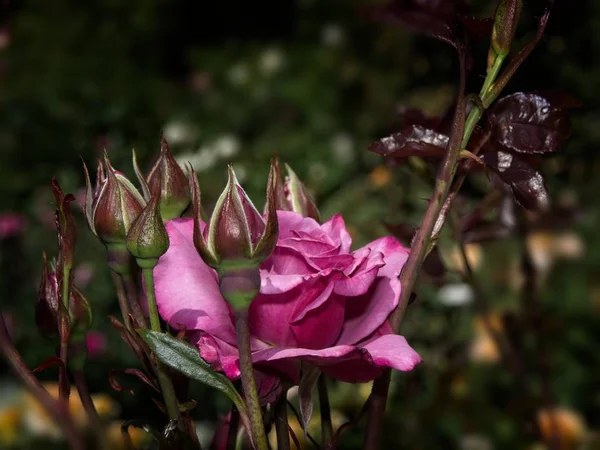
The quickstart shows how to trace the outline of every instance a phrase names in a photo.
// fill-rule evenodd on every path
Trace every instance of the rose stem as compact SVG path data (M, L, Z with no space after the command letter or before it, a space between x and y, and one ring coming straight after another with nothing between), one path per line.
M64 307L60 309L58 318L59 322L60 338L59 357L63 364L63 368L58 373L58 378L59 396L63 401L68 402L70 391L70 387L67 370L67 366L69 339L69 330L65 336L64 332L70 329L70 325L66 314L69 314L70 308L70 285L71 267L65 263L63 268L62 279L62 287L61 300Z
M328 392L327 381L325 374L321 374L318 380L318 391L321 420L321 433L322 447L327 448L331 441L333 436L333 427L331 417L331 411Z
M226 450L236 450L238 432L240 419L240 414L236 407L232 407L227 437Z
M107 449L107 445L104 438L104 432L102 423L92 399L88 389L87 384L83 370L73 370L73 377L75 385L80 397L83 406L89 419L90 425L96 436L97 442L98 449Z
M277 450L290 450L290 440L287 407L287 393L285 389L275 404L275 421L277 441Z
M120 245L107 246L107 259L108 265L113 274L117 274L119 279L113 277L119 299L120 306L127 329L130 329L130 313L139 327L146 328L147 324L139 303L139 296L133 279L131 267L131 256L127 250Z
M165 369L164 365L157 361L157 370L159 382L168 413L170 419L179 421L180 415L178 402L172 382ZM158 310L155 295L153 272L152 268L143 268L143 276L145 284L151 328L154 331L161 332L161 328Z
M449 193L460 157L461 148L465 148L478 121L482 114L479 105L473 107L465 120L465 103L464 94L466 77L465 70L465 57L459 54L460 68L459 92L447 151L438 173L433 193L419 229L412 242L411 249L408 260L401 273L400 277L402 288L398 306L390 316L390 323L395 332L399 332L401 323L418 274L426 255L435 243L431 238L432 234ZM379 443L391 377L391 370L387 369L374 382L370 400L368 422L362 450L375 450L379 449ZM488 72L483 86L491 86L498 74L498 69ZM498 96L498 92L482 91L483 95L482 104L489 104L488 95Z
M111 270L111 273L115 287L120 308L126 328L130 330L131 329L130 318L130 310L122 279L117 273Z
M242 385L248 409L251 429L252 440L257 450L268 450L268 446L263 421L259 398L254 376L254 371L251 356L250 334L248 323L248 313L247 309L241 309L236 312L236 328Z
M12 343L4 321L3 315L0 312L0 350L16 375L22 380L29 391L61 429L73 450L84 450L85 446L81 438L76 432L76 427L69 416L64 403L56 400L48 393L36 377L33 375Z
M120 275L123 283L127 298L128 298L132 313L138 323L142 328L147 326L144 314L141 308L139 299L138 290L136 284L132 275L131 270L128 270Z

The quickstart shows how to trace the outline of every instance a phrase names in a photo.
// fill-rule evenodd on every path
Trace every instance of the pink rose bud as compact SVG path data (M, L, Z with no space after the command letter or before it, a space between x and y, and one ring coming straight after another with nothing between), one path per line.
M107 246L114 244L119 245L125 244L127 234L133 222L137 218L144 208L145 202L133 184L122 174L114 169L111 165L106 153L104 159L106 168L99 164L97 184L93 193L88 172L84 164L87 189L85 212L89 227L100 239Z
M161 148L159 156L149 173L146 180L150 191L154 191L155 186L160 188L160 213L164 221L180 217L190 204L191 200L189 185L187 177L172 155L169 151L167 141L163 138L161 141Z

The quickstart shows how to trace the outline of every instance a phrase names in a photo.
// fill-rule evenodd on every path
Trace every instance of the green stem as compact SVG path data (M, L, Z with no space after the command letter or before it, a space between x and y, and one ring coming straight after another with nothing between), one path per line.
M268 445L263 422L262 411L260 405L259 397L254 377L254 370L251 357L251 352L250 335L248 323L248 313L247 309L237 310L236 317L236 327L242 385L248 410L250 422L252 439L254 446L256 450L268 450Z
M277 450L290 450L290 440L287 407L287 396L286 390L284 390L275 405L275 422L277 441Z
M322 373L318 380L318 392L320 409L321 419L321 435L323 449L328 447L333 437L333 426L331 416L331 409L329 399L326 376Z
M479 95L482 99L487 96L490 88L493 84L497 77L504 61L505 56L499 54L495 56L494 61L492 65L487 72L482 88Z
M172 382L167 373L164 365L157 362L157 368L158 378L167 409L169 418L173 420L179 421L180 416L179 405ZM161 328L159 315L156 300L153 273L153 268L143 268L143 276L145 284L146 292L151 329L157 332L161 332Z

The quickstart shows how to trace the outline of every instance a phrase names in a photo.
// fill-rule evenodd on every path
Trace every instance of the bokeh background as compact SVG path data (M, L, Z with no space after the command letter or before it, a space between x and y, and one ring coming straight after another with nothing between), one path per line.
M369 144L399 128L399 113L406 107L418 107L430 115L442 114L452 102L458 80L453 48L393 25L369 21L359 12L368 2L341 0L245 1L86 0L4 0L0 10L0 302L13 339L31 368L53 353L52 344L39 337L32 318L44 248L51 256L56 252L50 179L56 175L64 189L81 197L83 182L81 158L92 166L105 148L115 166L131 176L131 148L147 168L164 135L179 162L190 161L198 173L205 200L213 203L225 184L226 164L233 161L238 177L258 204L262 206L269 160L275 153L292 167L313 193L324 217L342 212L357 245L390 232L385 224L418 223L431 188L431 177L418 159L394 166L366 150ZM524 236L468 245L466 249L490 311L482 312L473 289L464 282L465 268L451 231L439 241L446 272L442 278L423 276L402 328L425 362L410 374L395 374L382 449L474 449L543 448L535 429L553 428L561 436L559 448L600 448L595 434L600 430L600 244L599 223L600 161L597 150L600 139L600 67L593 62L600 51L600 3L594 0L557 1L544 39L504 92L563 89L583 104L573 115L573 134L559 153L544 158L541 167L558 214L541 220ZM95 314L88 367L91 388L107 420L115 420L115 433L123 419L157 420L150 392L133 377L119 376L123 392L110 389L108 372L131 367L136 363L106 317L118 309L102 249L81 221L75 282L92 302ZM0 448L34 448L40 442L55 442L51 426L0 362ZM356 417L371 387L336 384L332 386L335 421L339 424ZM217 417L228 409L226 400L195 385L198 434L209 440ZM482 173L467 180L461 205L474 206L491 188ZM519 364L515 372L501 356L484 323L511 341ZM531 36L543 2L526 0L519 43ZM477 93L483 78L487 44L475 45L475 67L467 87ZM534 301L523 292L522 249L535 266ZM338 448L360 449L362 423L344 434ZM470 3L479 16L491 15L495 2L475 0ZM50 369L39 376L49 382L56 377ZM549 421L548 407L555 407L554 419Z

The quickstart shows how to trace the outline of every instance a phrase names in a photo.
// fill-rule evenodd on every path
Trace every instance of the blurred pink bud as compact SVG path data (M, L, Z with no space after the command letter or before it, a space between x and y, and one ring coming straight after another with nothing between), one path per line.
M85 340L86 344L88 357L91 359L97 358L105 353L107 348L107 340L104 334L96 331L91 331L86 334Z
M24 229L26 225L26 221L24 216L18 213L10 212L6 212L4 213L0 213L0 240L6 239L18 235Z

